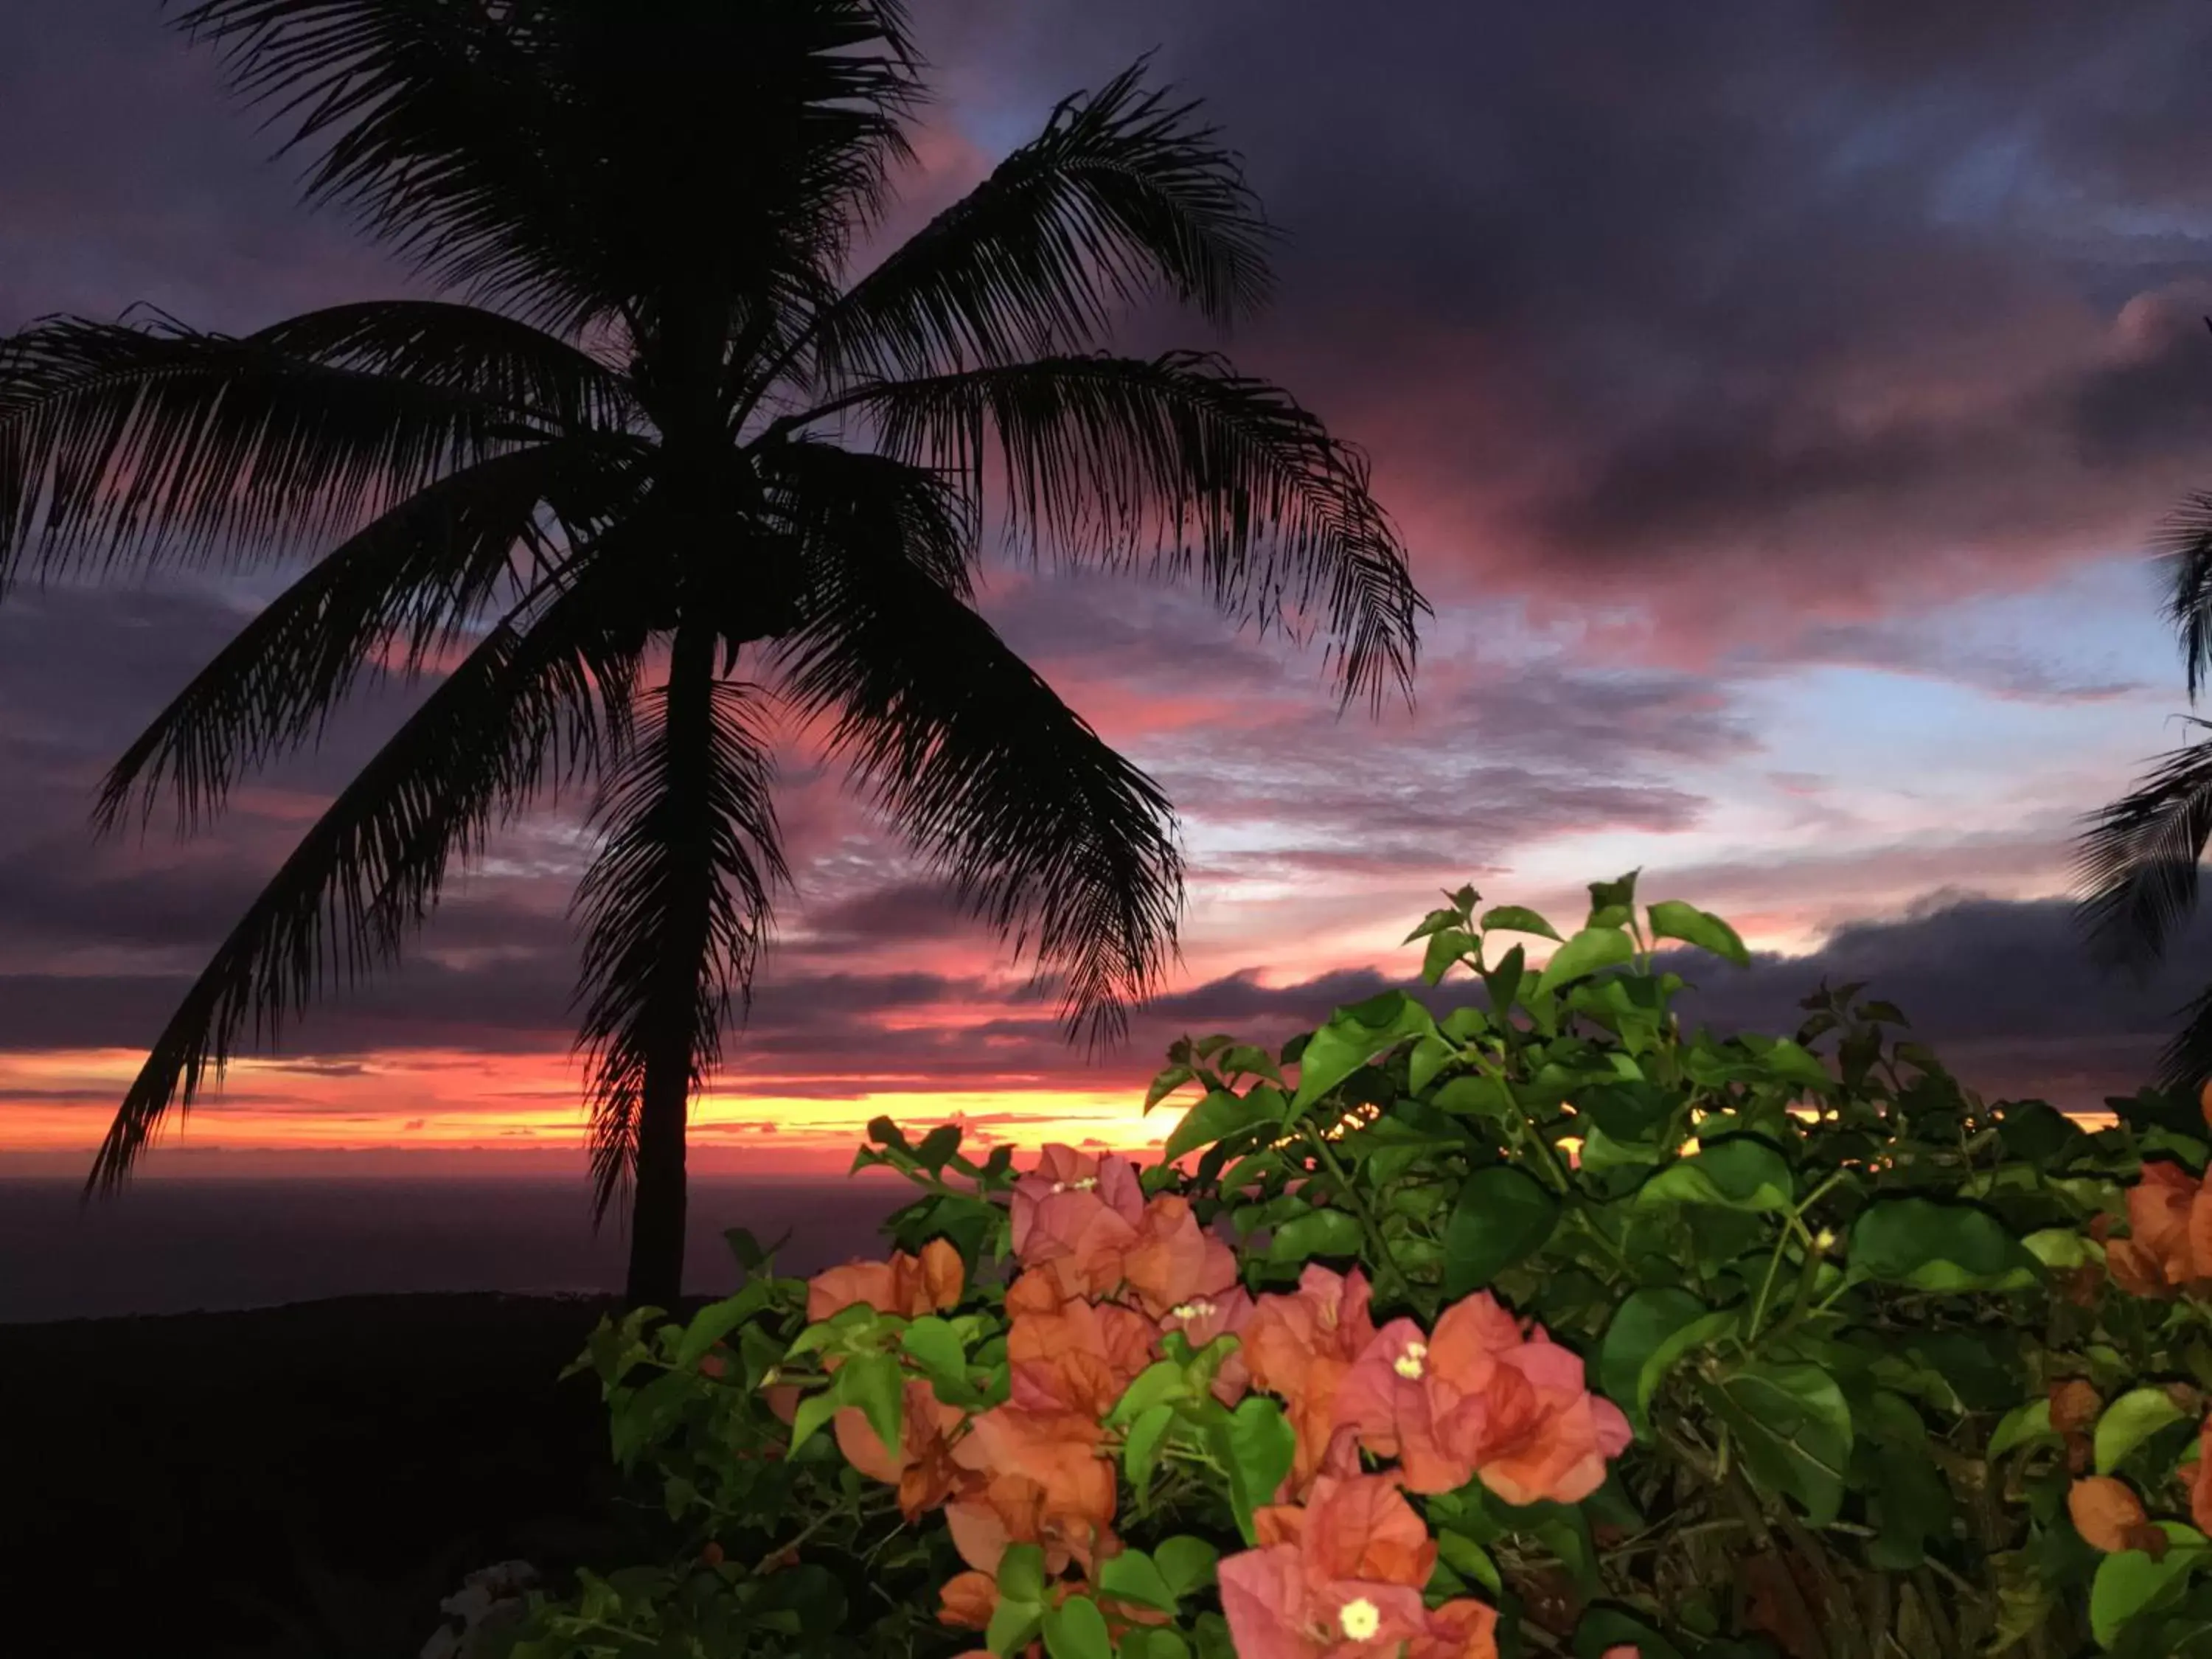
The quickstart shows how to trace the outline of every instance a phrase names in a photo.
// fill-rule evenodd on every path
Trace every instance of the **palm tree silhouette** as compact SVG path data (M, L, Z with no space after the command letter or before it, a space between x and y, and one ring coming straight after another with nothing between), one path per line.
M313 741L335 706L368 677L454 665L308 831L184 998L118 1110L88 1184L108 1191L244 1042L270 1040L319 992L392 961L489 832L564 787L591 787L596 853L577 892L595 1214L631 1200L630 1298L666 1306L681 1290L687 1103L716 1070L732 1002L746 998L784 866L763 720L778 707L817 722L862 787L965 904L1059 990L1070 1035L1110 1042L1174 957L1182 881L1170 803L1058 698L970 606L987 531L1056 562L1190 577L1243 623L1322 638L1344 702L1409 689L1421 600L1362 459L1284 392L1207 355L1110 356L1109 326L1131 303L1166 297L1223 325L1264 300L1271 231L1218 132L1146 83L1144 63L1062 106L970 194L859 276L853 248L882 216L925 88L902 5L876 0L204 0L177 17L307 154L307 199L345 204L448 298L343 304L231 338L172 320L46 319L0 344L0 577L319 554L164 711L106 778L96 818L107 830L171 795L189 832L249 769Z
M2174 932L2194 915L2199 901L2198 868L2212 832L2212 734L2160 757L2130 793L2092 816L2076 846L2079 912L2093 959L2102 966L2131 971L2141 982L2163 956ZM2187 696L2192 708L2212 676L2212 494L2195 494L2169 518L2158 543L2169 580L2165 614L2176 629L2185 667ZM2181 1026L2161 1055L2157 1084L2164 1090L2193 1095L2212 1075L2212 985L2181 1011ZM2212 722L2187 714L2185 722L2209 735Z

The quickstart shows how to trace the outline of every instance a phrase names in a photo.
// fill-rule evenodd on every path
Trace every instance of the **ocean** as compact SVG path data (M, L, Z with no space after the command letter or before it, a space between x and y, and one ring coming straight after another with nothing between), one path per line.
M586 1187L577 1179L379 1176L143 1180L118 1199L82 1206L75 1180L0 1179L0 1323L254 1308L344 1295L480 1291L539 1294L620 1291L626 1243L617 1222L593 1234ZM721 1230L744 1224L766 1242L790 1231L778 1268L802 1273L879 1249L877 1228L912 1191L902 1182L836 1176L701 1177L691 1182L685 1287L708 1295L733 1289L738 1277Z

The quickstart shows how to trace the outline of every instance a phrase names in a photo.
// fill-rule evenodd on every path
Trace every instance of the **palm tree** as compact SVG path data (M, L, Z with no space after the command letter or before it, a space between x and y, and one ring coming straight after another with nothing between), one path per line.
M172 795L184 830L197 829L246 772L314 740L336 704L377 673L453 665L310 829L183 999L118 1109L88 1185L109 1191L245 1041L269 1041L318 994L392 962L490 831L565 787L591 787L596 853L576 894L595 1213L631 1201L630 1297L666 1306L681 1287L687 1103L716 1070L783 883L765 721L779 708L815 722L890 822L1060 998L1070 1035L1110 1042L1173 959L1182 882L1170 803L1063 703L971 608L981 554L997 535L1032 558L1191 578L1242 622L1322 639L1344 702L1409 689L1421 600L1360 457L1284 392L1207 355L1113 356L1110 325L1133 302L1170 298L1221 325L1266 297L1270 233L1231 151L1135 67L1061 106L972 192L857 276L854 243L880 222L924 89L900 0L203 0L178 16L307 154L308 200L343 204L447 297L343 304L233 338L160 317L43 320L0 345L0 580L224 560L310 562L161 714L106 778L96 818L107 830Z
M2141 981L2163 957L2174 931L2194 915L2199 901L2198 869L2212 831L2212 734L2159 757L2132 792L2091 817L2076 848L2080 915L2093 958L2101 966L2130 970ZM2191 707L2212 678L2212 493L2194 494L2169 519L2158 544L2169 580L2166 614L2177 630ZM2193 1095L2212 1075L2212 987L2209 987L2181 1012L2182 1027L2162 1054L2158 1082L2162 1089ZM2181 718L2202 732L2212 733L2212 722L2190 714Z

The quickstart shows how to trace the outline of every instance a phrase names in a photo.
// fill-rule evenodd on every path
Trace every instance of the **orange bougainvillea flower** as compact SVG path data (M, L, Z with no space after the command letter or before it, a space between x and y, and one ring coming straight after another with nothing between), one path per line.
M1588 1392L1582 1360L1533 1326L1527 1331L1486 1292L1480 1292L1446 1310L1426 1340L1411 1321L1394 1321L1376 1335L1342 1382L1335 1420L1377 1455L1399 1457L1407 1488L1420 1492L1451 1492L1479 1474L1486 1486L1510 1504L1581 1501L1604 1482L1607 1460L1626 1449L1632 1432L1617 1406Z
M2080 1474L2087 1470L2094 1450L2088 1431L2100 1413L2102 1402L2094 1385L2082 1378L2072 1378L2051 1384L2049 1395L2049 1412L2051 1429L2062 1437L2066 1448L2071 1472Z
M951 1627L976 1630L986 1630L997 1607L999 1594L994 1578L981 1571L972 1570L957 1574L945 1583L941 1592L939 1621Z
M2212 1264L2212 1205L2204 1204L2203 1184L2177 1164L2159 1160L2143 1164L2138 1182L2126 1191L2126 1206L2130 1237L2109 1241L2106 1247L2107 1264L2115 1282L2133 1295L2164 1297L2203 1275L2199 1263Z
M1221 1293L1198 1297L1171 1308L1160 1322L1160 1332L1180 1331L1195 1351L1201 1349L1224 1334L1239 1337L1238 1346L1229 1352L1216 1373L1211 1391L1224 1405L1235 1406L1250 1388L1250 1374L1244 1351L1244 1337L1255 1306L1249 1294L1240 1285Z
M1430 1612L1426 1629L1413 1639L1407 1650L1408 1659L1497 1659L1498 1650L1495 1635L1498 1614L1493 1607L1478 1601L1462 1599L1445 1602ZM1638 1659L1632 1649L1609 1649L1602 1659Z
M1039 1412L1006 1405L977 1415L951 1455L955 1464L975 1477L945 1510L955 1546L970 1567L994 1575L1007 1545L1030 1542L1043 1547L1048 1569L1057 1573L1072 1559L1087 1571L1099 1554L1115 1547L1110 1526L1115 1506L1115 1470L1101 1452L1102 1431L1095 1418L1072 1412Z
M2077 1533L2094 1547L2106 1553L2142 1548L2161 1557L2168 1540L2162 1530L2150 1524L2142 1504L2132 1489L2116 1478L2093 1476L2074 1480L2068 1495L2068 1511Z
M1165 1317L1172 1309L1200 1298L1224 1295L1237 1281L1237 1259L1226 1243L1203 1230L1188 1202L1178 1195L1164 1194L1153 1198L1143 1212L1135 1243L1127 1254L1124 1269L1127 1289L1155 1321Z
M1421 1592L1434 1568L1437 1551L1425 1525L1388 1475L1316 1479L1307 1506L1271 1506L1255 1511L1257 1548L1224 1559L1218 1569L1223 1608L1239 1659L1394 1659L1406 1645L1431 1632Z
M847 1461L864 1476L898 1487L900 1508L909 1522L942 1504L963 1484L963 1471L952 1462L953 1437L967 1413L939 1400L927 1382L909 1379L903 1392L902 1448L894 1457L859 1408L843 1407L835 1413L832 1421L836 1441Z
M1095 1419L1106 1414L1133 1378L1154 1358L1154 1327L1133 1309L1059 1296L1058 1285L1048 1271L1034 1270L1021 1276L1009 1290L1006 1304L1011 1318L1007 1338L1012 1404L1033 1411L1070 1411Z
M1024 1267L1049 1267L1068 1294L1099 1295L1110 1291L1121 1282L1127 1254L1137 1243L1145 1205L1134 1167L1128 1160L1110 1155L1095 1158L1059 1144L1044 1147L1037 1168L1017 1182L1012 1199L1012 1243L1017 1257Z
M887 1262L854 1261L824 1271L809 1282L807 1315L810 1322L823 1322L850 1306L865 1304L886 1315L911 1319L957 1306L962 1292L965 1272L957 1249L945 1239L934 1239L925 1244L919 1257L896 1252Z
M1336 1394L1352 1363L1374 1339L1368 1281L1358 1270L1345 1277L1322 1267L1308 1265L1293 1295L1264 1295L1257 1298L1243 1334L1242 1351L1254 1384L1284 1399L1296 1434L1293 1468L1285 1485L1286 1493L1303 1493L1322 1470L1347 1475L1358 1473L1357 1450L1352 1434L1336 1431Z

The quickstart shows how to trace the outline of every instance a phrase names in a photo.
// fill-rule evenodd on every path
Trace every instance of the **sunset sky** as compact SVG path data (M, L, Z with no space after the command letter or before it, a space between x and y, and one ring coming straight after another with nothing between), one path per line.
M788 745L781 810L798 879L747 1026L696 1127L702 1164L746 1170L839 1162L868 1117L965 1118L988 1134L1141 1139L1140 1085L1178 1031L1222 1029L1274 1041L1415 965L1397 942L1443 886L1581 915L1581 884L1641 865L1645 889L1727 915L1764 955L1753 970L1706 975L1706 1017L1779 1022L1821 976L1874 979L1984 1088L2082 1105L2142 1080L2178 1004L2212 975L2212 933L2148 988L2100 981L2077 963L2063 895L2071 825L2183 736L2180 672L2142 551L2163 512L2212 471L2212 15L2197 0L1934 7L1920 0L1596 0L1543 7L1492 0L922 0L940 90L901 223L919 223L1039 125L1057 100L1155 48L1158 71L1208 101L1285 235L1276 308L1227 346L1366 448L1433 605L1413 708L1337 715L1319 658L1234 629L1176 590L994 566L983 608L1073 706L1165 785L1183 817L1192 888L1181 972L1121 1052L1090 1061L992 939L952 911L799 734ZM0 1170L79 1171L142 1054L208 951L407 695L373 697L315 757L264 778L199 840L91 841L87 815L100 773L270 589L216 575L125 590L23 589L0 599ZM301 210L292 169L143 0L11 0L0 9L0 331L54 311L109 317L143 300L201 325L243 331L317 304L419 290L338 218ZM258 1167L525 1167L580 1164L568 898L589 851L574 811L519 827L441 910L409 968L331 1003L198 1109L145 1173Z

